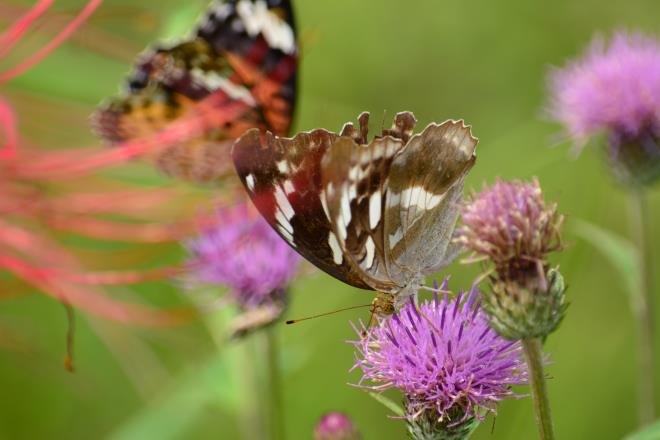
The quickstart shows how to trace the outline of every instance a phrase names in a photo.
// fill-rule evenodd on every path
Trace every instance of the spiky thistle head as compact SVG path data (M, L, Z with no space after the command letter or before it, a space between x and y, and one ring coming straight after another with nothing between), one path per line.
M463 438L479 420L483 419L488 412L495 412L497 402L505 398L519 397L511 391L511 386L527 383L527 372L520 343L507 341L489 327L487 317L481 309L478 291L474 288L469 294L461 294L453 301L445 294L441 300L436 293L434 300L424 302L417 306L411 301L390 317L382 317L371 329L356 329L361 338L352 342L356 350L356 362L353 368L361 370L362 376L357 386L373 390L397 388L403 392L410 434L416 439L429 438L447 439ZM441 289L446 291L446 281Z
M250 214L246 204L220 210L217 224L207 228L196 238L188 241L186 246L191 254L188 266L193 283L216 284L228 287L232 298L243 311L265 312L271 321L279 317L286 302L286 289L296 273L300 257L272 229L260 216Z
M475 253L476 257L487 258L493 262L498 273L507 278L516 277L516 271L536 270L537 262L544 261L547 254L560 248L560 228L564 218L558 214L556 204L546 204L538 179L528 182L515 180L508 182L497 179L492 187L485 186L482 192L473 195L471 199L464 207L462 213L462 224L457 230L456 241Z

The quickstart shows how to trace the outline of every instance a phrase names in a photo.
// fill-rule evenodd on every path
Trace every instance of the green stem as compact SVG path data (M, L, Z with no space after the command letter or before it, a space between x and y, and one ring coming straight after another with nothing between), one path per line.
M652 315L653 306L652 283L652 267L649 240L649 224L644 188L636 188L631 190L629 194L630 208L630 232L638 251L640 276L639 282L640 292L634 292L635 302L633 309L637 326L638 375L638 415L640 427L646 425L655 420L654 389L654 368L653 331L654 327Z
M551 413L543 368L542 344L540 338L525 338L522 342L525 352L528 366L529 378L532 395L534 409L539 436L540 440L553 440L554 436Z
M203 313L205 323L216 345L216 349L219 353L223 351L232 379L233 384L240 392L236 393L237 399L235 410L237 415L240 438L267 438L266 423L263 416L263 411L259 392L262 388L259 373L259 367L260 344L251 338L246 338L233 344L227 344L227 321L234 316L229 309L224 314L220 313L213 314Z
M264 345L266 361L268 389L268 396L269 424L271 435L271 440L285 440L283 408L281 390L281 381L279 364L280 362L278 348L276 331L273 325L260 332L264 335Z

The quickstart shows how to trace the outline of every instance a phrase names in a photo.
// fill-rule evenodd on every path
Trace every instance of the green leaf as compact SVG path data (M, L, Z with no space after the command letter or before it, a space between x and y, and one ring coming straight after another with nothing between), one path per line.
M660 440L660 420L647 427L630 435L626 436L624 440Z
M397 416L401 417L405 417L405 412L403 408L393 401L387 397L380 393L374 392L367 392L370 396L383 405L391 411Z
M638 251L630 241L611 232L603 229L593 224L583 221L575 221L573 228L576 234L592 245L603 254L618 271L625 284L624 287L631 296L631 300L635 300L635 295L639 292L641 292L642 276L640 269L640 260Z

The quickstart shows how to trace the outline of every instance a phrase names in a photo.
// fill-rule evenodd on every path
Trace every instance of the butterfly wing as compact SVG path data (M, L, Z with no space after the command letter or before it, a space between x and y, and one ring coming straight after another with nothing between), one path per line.
M390 166L394 157L404 147L404 141L390 136L375 139L367 145L358 145L351 137L340 137L324 157L322 165L323 186L322 199L326 200L333 236L338 242L344 256L350 264L360 271L365 282L374 289L383 292L394 292L401 288L392 279L387 270L384 249L384 233L383 210L385 204Z
M477 141L462 121L448 121L440 125L431 123L421 134L413 136L402 151L396 156L390 168L388 191L385 203L385 244L388 268L394 279L412 279L420 274L428 274L437 271L440 265L448 263L446 259L462 196L464 177L474 164L476 159L475 152Z
M290 139L278 137L269 132L262 134L257 128L246 132L232 147L232 156L236 170L250 197L261 214L280 236L305 258L321 269L339 280L359 288L370 288L343 254L332 228L321 198L322 190L321 159L338 138L336 134L320 129L305 133L301 133Z
M296 92L298 55L293 12L290 0L234 0L229 2L216 1L205 18L201 22L197 35L210 43L214 50L227 61L235 73L228 79L235 84L247 89L255 101L259 117L263 120L261 125L277 135L284 136L289 132Z
M111 143L118 143L152 135L176 120L195 111L197 103L212 95L214 108L221 114L224 106L241 100L246 110L237 118L187 141L159 150L151 159L166 173L189 180L205 182L227 174L230 168L229 153L231 142L249 128L258 127L271 130L278 134L286 134L290 126L295 96L296 70L298 58L291 6L289 0L213 1L192 38L172 46L153 48L142 54L127 81L124 95L104 103L92 117L92 127L100 137ZM213 166L206 166L198 161L213 160Z

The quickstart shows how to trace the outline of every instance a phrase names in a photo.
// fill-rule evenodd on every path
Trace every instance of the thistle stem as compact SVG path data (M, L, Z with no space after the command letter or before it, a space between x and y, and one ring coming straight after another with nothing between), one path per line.
M525 338L522 342L526 356L527 362L534 409L539 436L540 440L554 440L554 434L550 407L543 367L542 344L540 338Z
M228 345L226 341L226 332L228 315L219 314L210 314L206 312L201 315L207 317L204 321L215 343L218 356L224 355L232 382L236 389L245 391L237 394L236 410L240 438L267 439L266 423L263 416L264 411L261 402L260 392L262 385L259 368L260 342L250 338L235 344ZM204 302L199 301L200 311L205 312Z
M640 427L646 425L655 420L654 389L654 366L653 331L654 327L652 314L653 308L652 281L652 267L650 249L648 242L649 226L646 200L643 188L636 188L631 190L629 194L630 214L630 231L631 237L635 244L639 255L639 289L634 298L633 311L637 328L638 374L638 415Z
M259 359L259 348L255 341L244 341L240 344L236 344L234 348L235 352L226 356L232 367L233 379L237 388L245 390L238 403L237 409L240 438L267 438L267 429L266 422L263 417L263 405L260 405L259 391L261 390L261 383L259 376L258 365L255 361Z
M270 440L285 440L283 405L282 402L279 354L278 349L276 330L272 326L265 329L261 332L263 334L267 373L268 395L269 426L271 435Z

